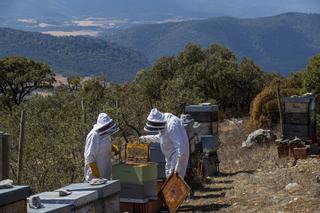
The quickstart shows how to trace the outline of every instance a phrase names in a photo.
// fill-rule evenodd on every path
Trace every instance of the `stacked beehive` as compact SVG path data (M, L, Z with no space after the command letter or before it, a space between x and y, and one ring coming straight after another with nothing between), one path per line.
M280 144L278 148L279 157L283 157L287 156L296 158L297 159L302 158L306 158L309 153L318 154L318 147L316 133L316 116L317 104L316 97L311 95L296 97L290 97L284 98L283 128L283 135L284 141L290 141L287 144L285 143ZM298 139L298 138L304 141L307 145L295 144L290 142Z
M284 98L284 128L283 135L285 139L293 139L297 137L303 140L309 141L315 138L315 113L316 109L315 98L314 96L307 96L305 97L292 97Z
M126 144L126 158L125 163L117 164L113 166L113 174L112 172L113 179L119 179L121 184L120 201L120 208L122 212L158 212L158 211L162 204L161 203L157 196L158 191L157 188L157 179L158 175L157 168L157 163L153 162L149 162L149 144L143 144L133 143L131 144Z
M218 105L206 104L192 105L186 106L185 113L190 114L194 121L200 124L199 128L193 129L195 130L200 142L196 146L196 150L201 153L200 157L203 164L204 169L206 173L205 175L212 176L216 175L219 171L219 163L217 154L218 142L219 141L218 134L218 112L219 108ZM194 159L198 159L198 156L193 156Z

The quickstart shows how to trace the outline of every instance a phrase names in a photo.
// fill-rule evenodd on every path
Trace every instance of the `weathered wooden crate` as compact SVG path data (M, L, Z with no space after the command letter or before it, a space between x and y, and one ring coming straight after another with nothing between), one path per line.
M91 185L88 183L77 183L71 184L60 189L67 189L73 191L94 191L97 193L98 199L94 201L94 207L96 212L119 212L119 197L120 189L121 189L119 180L109 180L111 181L107 181L107 183L99 185Z
M0 190L0 212L3 213L20 213L27 212L26 198L30 195L30 187L28 186L14 186L13 188L3 189Z
M143 182L145 182L157 179L157 163L153 162L149 162L145 163L125 163L117 164L113 165L112 172L113 179L119 179L121 183L123 182L130 183L143 184Z
M184 201L188 195L190 191L190 187L188 185L180 175L173 173L172 174L163 185L159 193L160 198L165 202L170 210L170 212L175 212L178 208Z

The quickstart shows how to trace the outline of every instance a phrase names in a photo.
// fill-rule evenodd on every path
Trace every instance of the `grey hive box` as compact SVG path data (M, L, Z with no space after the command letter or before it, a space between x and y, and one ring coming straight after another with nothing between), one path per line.
M194 105L190 105L185 107L185 112L186 114L190 114L193 119L197 122L213 122L218 121L218 115L219 107L220 106L207 103L209 104L203 103L205 104Z
M55 191L53 192L44 192L39 194L33 195L35 196L39 196L41 201L44 205L49 204L68 204L72 206L72 210L77 213L84 212L88 213L90 212L94 212L94 201L98 199L98 197L97 192L93 191L73 191L71 195L65 196L59 196L59 192Z
M150 181L145 182L142 184L122 183L121 184L121 189L120 198L137 199L144 199L150 197L157 197L157 182L156 180L152 180Z
M115 213L120 211L119 197L120 189L121 189L119 180L109 180L111 181L107 181L107 183L99 185L91 185L88 183L76 183L68 185L60 189L68 189L75 192L88 191L94 191L97 195L98 199L94 201L94 204L95 212L115 212Z
M13 213L17 212L18 213L22 212L26 212L27 207L26 203L26 199L30 194L30 187L28 186L23 186L19 185L21 186L15 186L12 188L4 189L0 189L0 213L4 212L4 213L8 212Z
M43 208L37 209L33 209L28 206L28 213L68 213L72 212L72 206L68 204L43 204Z
M160 163L165 163L166 161L165 162L165 157L162 152L160 147L160 143L150 143L150 147L149 151L150 161Z

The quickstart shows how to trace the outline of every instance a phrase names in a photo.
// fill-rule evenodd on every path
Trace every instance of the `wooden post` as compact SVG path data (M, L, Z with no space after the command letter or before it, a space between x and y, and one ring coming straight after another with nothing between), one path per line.
M8 149L8 143L9 135L2 132L0 132L0 180L7 179L9 178L9 164Z
M3 142L3 132L0 132L0 180L1 180L5 179L3 177L3 148L2 150Z
M17 183L20 184L21 182L22 171L23 159L23 154L24 136L24 131L25 117L25 113L23 108L21 112L20 124L19 141L18 159L18 166L17 179Z
M3 179L8 179L9 177L9 136L11 135L7 134L5 134L3 135L2 146L2 150L3 158L2 156L3 162Z
M83 124L87 123L86 122L86 113L85 108L84 101L82 98L81 103L82 114Z
M282 110L280 96L280 81L278 80L276 84L276 89L277 99L278 105L279 115L280 125L280 129L281 139L283 136L283 121Z

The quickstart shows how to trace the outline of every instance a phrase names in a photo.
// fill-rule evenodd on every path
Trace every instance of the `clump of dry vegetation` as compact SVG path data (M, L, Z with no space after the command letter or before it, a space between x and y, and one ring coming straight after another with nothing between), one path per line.
M294 161L294 159L278 158L277 149L276 144L268 144L261 146L256 146L250 149L245 149L241 148L241 142L245 139L249 132L245 127L245 122L234 122L226 121L220 125L220 135L221 145L219 149L220 171L220 176L210 178L202 186L195 189L194 196L189 198L180 209L180 211L187 212L215 212L218 210L221 212L309 212L319 212L320 206L320 184L316 177L320 175L320 158L310 158L303 160ZM286 189L286 186L291 183L296 183L292 189Z

